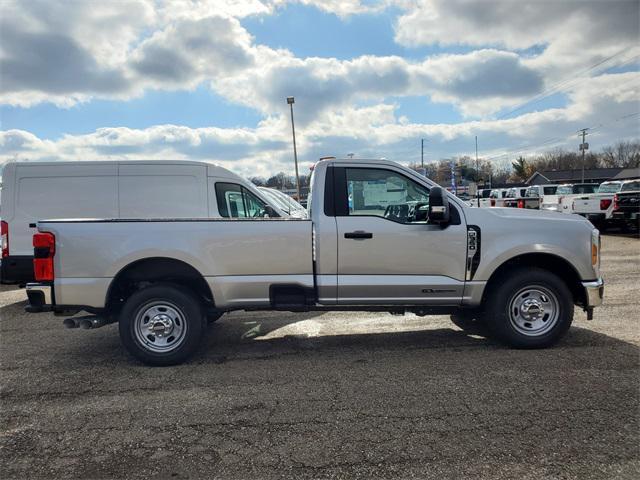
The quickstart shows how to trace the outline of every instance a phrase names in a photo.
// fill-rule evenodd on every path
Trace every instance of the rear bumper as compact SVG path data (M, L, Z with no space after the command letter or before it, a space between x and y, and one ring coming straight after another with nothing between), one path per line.
M619 211L613 212L613 213L612 217L617 220L636 220L640 217L640 213L638 211L630 210L621 210L623 211Z
M606 220L606 214L604 213L587 213L575 212L579 215L583 217L592 222L602 222Z
M33 256L21 256L11 255L0 259L0 283L5 284L20 284L34 281L33 264Z
M601 277L596 280L587 282L582 282L583 287L585 290L585 295L586 303L585 308L591 308L599 306L603 303L604 289L604 282Z
M26 311L32 313L47 312L52 311L54 303L53 292L53 285L42 283L28 283L26 286L26 291L28 299L28 304L25 308Z

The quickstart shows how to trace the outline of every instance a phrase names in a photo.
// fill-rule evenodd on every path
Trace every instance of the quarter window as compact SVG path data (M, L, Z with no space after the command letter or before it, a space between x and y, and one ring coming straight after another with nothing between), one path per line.
M219 212L222 217L229 218L244 218L263 217L267 215L266 204L247 189L241 185L230 183L216 183L216 196Z
M402 223L426 223L429 203L429 189L410 179L398 173L384 169L346 168L346 182L349 216L377 216Z

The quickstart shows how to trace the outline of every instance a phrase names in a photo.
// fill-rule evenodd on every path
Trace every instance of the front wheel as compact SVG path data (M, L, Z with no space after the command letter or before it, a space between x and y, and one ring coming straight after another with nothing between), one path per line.
M184 361L196 351L206 330L204 316L198 299L189 291L178 286L163 284L148 287L136 292L126 301L119 318L119 332L122 343L129 352L145 364L157 366L174 365Z
M551 272L537 268L523 268L514 271L502 278L499 284L493 286L493 290L488 293L485 311L485 319L488 326L496 337L511 346L518 348L543 348L554 344L566 333L572 323L574 310L572 294L563 280Z

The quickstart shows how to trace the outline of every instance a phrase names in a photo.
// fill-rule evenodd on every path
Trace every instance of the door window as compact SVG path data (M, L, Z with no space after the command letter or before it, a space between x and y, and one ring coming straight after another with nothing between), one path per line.
M346 182L349 216L377 216L402 223L426 223L429 203L429 189L410 179L391 170L362 168L346 168Z
M265 208L266 204L252 193L241 185L230 183L216 183L216 195L220 216L227 218L241 218L264 217L267 213Z

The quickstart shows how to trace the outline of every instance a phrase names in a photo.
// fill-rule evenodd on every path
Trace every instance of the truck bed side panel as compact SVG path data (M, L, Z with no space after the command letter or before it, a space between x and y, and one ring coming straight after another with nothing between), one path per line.
M243 298L252 299L250 304L255 305L258 298L268 302L268 288L273 283L292 283L313 287L311 221L262 219L252 220L215 220L160 221L109 221L39 222L40 230L53 232L56 236L56 251L54 267L56 274L55 292L57 303L100 307L104 306L105 283L109 284L119 271L136 261L148 258L161 257L179 260L190 265L203 275L211 287L217 305L242 303ZM222 298L215 298L217 292Z

